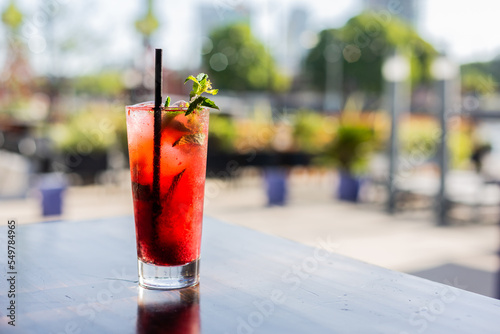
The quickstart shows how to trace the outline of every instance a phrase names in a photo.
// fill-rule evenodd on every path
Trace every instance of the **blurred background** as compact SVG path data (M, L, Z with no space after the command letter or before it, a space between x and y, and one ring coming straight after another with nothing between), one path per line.
M205 71L220 92L214 99L222 110L211 114L205 211L209 216L319 247L318 238L327 236L335 242L338 252L369 262L497 298L500 155L500 40L495 36L499 4L493 0L462 1L354 0L327 3L319 0L236 0L136 1L0 0L0 210L3 224L12 217L21 224L58 220L80 220L132 214L124 106L153 99L154 73L153 48L164 48L163 95L186 100L190 88L183 85L184 77Z

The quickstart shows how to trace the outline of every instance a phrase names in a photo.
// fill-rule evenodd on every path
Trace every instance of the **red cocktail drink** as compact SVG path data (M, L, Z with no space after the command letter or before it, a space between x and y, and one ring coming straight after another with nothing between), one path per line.
M206 161L209 112L207 108L201 108L185 116L186 108L175 107L163 108L161 114L161 143L158 169L159 173L157 191L153 185L154 163L154 103L148 102L127 107L127 132L135 219L140 280L141 285L151 288L176 288L196 284L198 280L198 261L200 254ZM162 287L158 280L171 281Z

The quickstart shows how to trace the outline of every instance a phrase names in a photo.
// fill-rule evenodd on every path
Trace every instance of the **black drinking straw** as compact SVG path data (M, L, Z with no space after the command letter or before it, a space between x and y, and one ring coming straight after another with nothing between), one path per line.
M155 95L154 118L154 141L153 164L153 187L152 191L153 205L152 209L153 213L153 226L156 226L157 219L161 212L160 201L160 171L161 125L161 102L162 98L161 94L162 82L162 49L155 49Z

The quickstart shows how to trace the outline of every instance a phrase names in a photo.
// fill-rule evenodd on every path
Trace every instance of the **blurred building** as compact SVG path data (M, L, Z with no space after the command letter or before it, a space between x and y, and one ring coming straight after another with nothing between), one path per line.
M316 38L313 34L307 30L307 23L309 16L308 11L301 7L295 7L288 13L286 28L286 44L285 65L288 72L295 75L300 69L301 62L303 58L308 50L308 46L312 44L311 38Z
M392 13L397 12L399 17L414 26L416 26L418 17L418 10L417 1L413 0L364 0L364 6L366 10L379 11L384 10L388 10Z
M309 50L316 45L318 38L316 32L312 31L308 28L308 23L310 15L308 10L304 7L300 5L293 5L290 7L283 6L278 10L268 9L269 18L273 23L273 27L266 37L265 42L281 70L291 76L298 74L301 68L301 62Z

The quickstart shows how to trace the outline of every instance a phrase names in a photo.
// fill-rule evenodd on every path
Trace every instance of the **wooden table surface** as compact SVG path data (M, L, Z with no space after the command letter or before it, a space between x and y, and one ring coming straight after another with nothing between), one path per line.
M206 218L204 224L200 285L194 288L161 292L138 288L134 227L132 217L90 221L42 223L16 226L17 273L16 278L16 327L9 326L6 315L8 302L7 226L0 227L0 264L2 272L0 287L0 333L239 333L392 333L399 334L422 333L500 333L500 301L408 275L384 269L322 250ZM333 236L325 235L317 244L334 249Z

